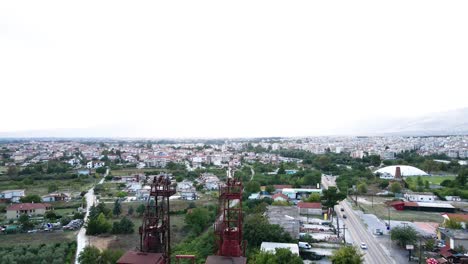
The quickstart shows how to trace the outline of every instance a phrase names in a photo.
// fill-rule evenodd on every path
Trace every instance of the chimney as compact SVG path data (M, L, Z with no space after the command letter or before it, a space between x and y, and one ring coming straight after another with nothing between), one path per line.
M401 171L400 167L396 167L395 178L396 179L401 179Z

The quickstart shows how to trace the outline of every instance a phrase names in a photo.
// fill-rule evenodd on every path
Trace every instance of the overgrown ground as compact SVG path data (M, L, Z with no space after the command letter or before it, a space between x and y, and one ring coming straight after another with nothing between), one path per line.
M76 240L76 235L78 231L55 231L53 232L33 233L3 234L0 235L0 247L6 246L19 245L36 245L54 243L71 242Z
M31 184L26 184L21 181L0 181L0 191L6 190L19 189L25 189L26 195L32 194L43 195L48 194L48 187L53 184L54 184L58 187L58 191L65 192L77 192L86 191L90 189L91 187L98 179L91 177L81 177L76 179L56 180L36 180Z
M374 204L372 205L370 197L361 197L361 195L358 199L359 203L359 209L367 213L376 215L378 218L387 220L389 216L389 209L390 211L390 216L391 220L406 221L419 221L423 222L427 221L432 222L442 222L443 218L440 213L434 212L427 212L413 211L409 210L401 211L396 210L392 207L387 207L383 202L387 199L379 197L374 197ZM366 202L361 202L363 198ZM358 207L353 206L354 210Z

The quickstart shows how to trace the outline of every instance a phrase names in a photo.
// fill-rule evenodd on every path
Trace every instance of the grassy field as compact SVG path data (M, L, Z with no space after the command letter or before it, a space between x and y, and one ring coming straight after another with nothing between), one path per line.
M76 235L77 231L69 231L65 232L61 231L54 231L56 232L44 233L36 233L32 234L24 233L14 234L0 235L0 247L4 246L19 245L21 244L26 245L38 245L42 244L55 243L70 242L76 240Z
M441 182L445 180L454 180L455 178L455 176L420 176L424 183L426 180L430 183L428 184L433 184L440 185ZM413 176L411 177L407 177L412 179L412 181L416 183L418 178L417 176Z
M414 221L423 222L427 221L432 222L437 222L439 223L443 221L443 218L440 213L425 212L413 211L408 210L402 211L395 210L394 208L390 208L390 216L391 220L408 221ZM374 204L374 206L367 204L359 203L360 209L364 209L364 213L370 213L375 215L381 219L388 219L389 211L387 206L383 204Z

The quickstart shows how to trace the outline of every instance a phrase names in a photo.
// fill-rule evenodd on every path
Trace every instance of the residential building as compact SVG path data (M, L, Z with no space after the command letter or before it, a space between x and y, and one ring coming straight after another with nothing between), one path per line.
M42 196L42 201L44 202L48 202L65 201L69 201L71 198L69 194L65 193L61 193L55 192L56 193L51 193L47 195Z
M1 191L0 194L0 199L16 203L20 202L20 198L25 196L25 191L24 189L22 190L9 190Z
M52 210L52 206L50 204L44 203L20 203L18 204L13 204L8 207L7 208L7 219L17 219L22 214L26 214L30 216L43 215L49 210Z
M105 165L105 163L101 161L88 161L86 167L89 169L96 169L102 167L106 166Z
M277 202L285 202L289 201L289 197L286 195L281 193L277 193L272 196L272 199Z

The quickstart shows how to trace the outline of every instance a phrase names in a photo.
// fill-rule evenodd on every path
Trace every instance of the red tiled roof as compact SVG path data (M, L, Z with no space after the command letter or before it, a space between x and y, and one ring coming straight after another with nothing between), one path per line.
M46 203L20 203L18 204L14 204L10 205L7 209L7 211L12 211L25 210L42 209L46 209L47 207L51 207L51 205Z
M439 254L440 252L440 256L441 255L446 258L448 257L452 257L450 256L454 255L450 252L451 250L449 245L444 246L446 247L440 248Z
M279 197L284 198L286 200L290 199L289 198L288 196L281 193L278 193L272 196L273 201L274 200Z
M296 205L300 208L315 209L321 209L322 207L321 203L319 202L300 202Z

